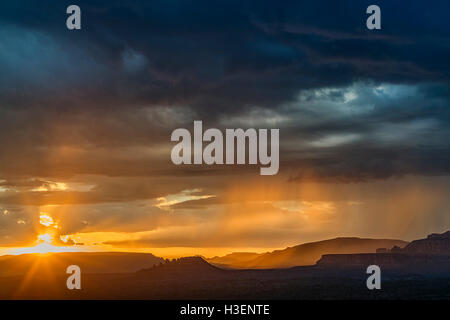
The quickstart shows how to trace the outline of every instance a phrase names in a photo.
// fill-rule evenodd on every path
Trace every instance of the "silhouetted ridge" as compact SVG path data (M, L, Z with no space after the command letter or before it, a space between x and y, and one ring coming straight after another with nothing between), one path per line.
M185 257L171 260L167 259L162 263L160 263L150 268L144 269L138 272L139 276L145 274L150 276L154 276L159 278L162 277L178 278L181 277L187 278L194 277L202 277L215 276L226 273L224 272L226 271L211 265L202 258L198 256L192 257Z
M444 273L448 274L448 270L450 270L450 231L440 234L430 234L427 238L413 241L402 249L396 246L389 250L378 250L378 253L362 254L326 254L317 262L317 266L322 267L360 267L375 264L386 269L394 269L413 272L428 273Z
M260 254L242 253L243 254L234 253L230 255L222 257L215 257L208 260L216 265L237 268L250 268L254 269L271 268L287 268L295 266L300 266L313 265L325 254L343 254L366 253L375 253L379 247L390 248L394 246L403 247L408 243L404 241L392 239L374 239L351 237L340 237L337 238L302 244L284 249Z
M262 254L250 252L235 252L222 256L216 256L212 258L206 260L211 263L220 267L245 267Z
M402 252L413 254L450 254L450 231L440 234L430 234L427 238L413 241L404 248Z
M435 233L428 235L427 239L450 239L450 230L444 233L440 234Z

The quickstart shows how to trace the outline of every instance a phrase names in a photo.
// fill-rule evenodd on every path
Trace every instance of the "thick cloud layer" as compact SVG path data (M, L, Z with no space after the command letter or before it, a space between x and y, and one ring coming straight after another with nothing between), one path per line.
M228 203L226 196L230 188L255 178L262 184L276 183L287 189L309 182L334 183L375 183L379 180L407 176L448 176L450 172L450 121L449 4L445 2L401 1L377 1L382 10L382 30L369 31L365 26L366 10L371 1L223 1L78 1L82 14L82 30L69 32L65 26L67 1L18 1L2 1L0 8L0 205L10 212L8 223L0 219L0 236L9 239L23 229L23 241L29 241L31 231L22 227L36 222L23 214L37 215L39 211L28 207L84 205L89 216L66 221L70 233L86 230L118 231L121 219L110 218L111 228L102 222L120 204L136 213L135 225L141 218L143 229L155 226L137 212L134 202L151 201L151 216L161 214L155 205L156 199L181 194L187 190L200 189L212 198L196 199L173 205L173 211L189 205ZM258 169L251 166L174 166L170 160L170 132L179 127L191 128L194 120L202 120L205 127L232 128L280 128L280 176L265 179L258 178ZM168 239L148 239L148 243L170 243ZM189 223L182 219L171 224ZM91 222L88 229L82 221ZM13 240L0 240L9 245Z
M101 173L108 174L156 174L168 160L162 153L154 171L134 157L122 157L123 147L147 147L168 144L168 135L176 127L190 124L193 119L202 119L208 126L219 126L222 119L260 118L264 123L265 118L287 120L272 123L282 129L282 144L294 140L308 141L321 136L349 134L365 136L359 146L351 147L355 179L408 173L440 174L448 172L446 147L437 145L447 134L450 71L448 61L450 50L447 44L450 26L445 16L448 7L445 3L429 4L417 1L407 4L396 1L383 2L383 29L371 32L365 28L365 3L335 2L329 1L313 3L258 1L251 2L229 1L220 5L208 1L126 2L81 1L83 30L72 32L65 28L65 1L44 1L38 6L26 1L3 2L0 11L1 34L0 41L1 145L3 150L0 171L3 176L28 172L33 175ZM329 164L348 158L346 147L315 151L311 162L318 162L325 176L348 176L348 169L343 166L330 168ZM48 159L48 154L63 148L74 148L76 164L67 159ZM403 139L395 138L406 149L400 150L382 140L404 128ZM305 165L292 153L286 153L281 156L288 166ZM377 164L365 166L368 158L381 158L387 169L378 174ZM104 157L111 158L111 165L106 167ZM241 121L240 126L250 126L252 122ZM423 128L419 138L415 127ZM428 169L429 158L436 159ZM395 161L408 161L403 167ZM128 150L138 155L142 150ZM410 140L417 141L415 149ZM399 154L409 154L406 159Z

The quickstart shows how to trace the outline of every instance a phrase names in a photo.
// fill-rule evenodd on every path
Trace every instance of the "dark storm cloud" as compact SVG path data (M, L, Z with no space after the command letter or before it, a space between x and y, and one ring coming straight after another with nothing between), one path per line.
M447 175L450 169L450 151L446 141L450 135L449 124L450 116L448 87L444 85L389 85L377 87L365 84L359 84L348 88L308 93L298 102L299 106L289 108L290 115L295 119L297 125L287 126L284 133L291 142L285 150L284 167L299 168L293 179L313 178L328 181L366 181L372 179L381 179L408 174ZM351 96L350 102L345 100ZM309 107L300 107L305 104Z
M170 176L219 175L242 172L234 168L182 168L172 166L169 160L169 134L175 127L190 127L194 119L202 119L207 126L248 126L259 117L262 122L281 117L280 121L271 125L281 128L281 173L288 172L292 181L312 176L323 180L358 181L412 173L436 175L448 174L450 149L444 144L448 140L450 63L448 4L444 2L428 3L421 1L381 1L377 3L382 9L382 31L368 31L365 26L367 1L285 1L281 2L269 1L77 1L82 10L82 30L69 32L65 27L67 1L3 1L0 5L0 176L7 181L45 177L64 179L80 174L93 174L115 176ZM88 203L121 198L93 192L76 196ZM137 199L161 195L149 193L123 198ZM42 194L29 196L33 203L42 203ZM376 89L383 84L387 89L380 93Z
M369 32L365 27L365 3L321 1L315 3L294 1L278 3L271 1L229 1L218 3L207 1L168 1L164 2L120 1L79 1L83 16L83 29L78 32L70 32L65 27L65 9L70 2L42 1L38 7L30 1L18 1L13 3L5 2L0 9L5 50L2 66L7 72L8 79L1 89L9 97L23 96L24 92L17 92L17 83L31 97L39 99L32 104L42 103L73 106L82 101L90 108L128 104L171 104L178 103L207 108L209 112L228 112L246 105L275 106L292 99L300 88L345 85L357 79L373 79L379 81L449 80L449 69L447 61L450 50L445 40L449 35L449 24L445 14L449 5L441 3L431 5L414 1L407 5L402 2L380 2L383 9L383 31Z

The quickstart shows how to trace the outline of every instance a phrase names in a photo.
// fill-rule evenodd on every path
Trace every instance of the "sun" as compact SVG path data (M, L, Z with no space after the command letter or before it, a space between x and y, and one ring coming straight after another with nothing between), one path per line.
M35 253L42 254L50 253L69 252L77 252L82 251L79 247L75 246L58 246L54 245L54 236L50 233L38 234L35 246L17 248L9 251L8 254L15 255Z
M6 251L5 254L15 255L35 253L40 254L66 252L76 252L87 251L87 248L81 247L68 235L63 235L59 233L61 228L57 220L56 220L50 215L41 211L39 214L40 233L37 235L34 246L14 248Z
M63 247L55 246L50 243L43 242L32 247L26 247L18 248L8 251L7 255L8 254L15 255L31 253L38 253L42 254L47 253L70 252L78 252L82 251L81 249L75 246L69 247Z

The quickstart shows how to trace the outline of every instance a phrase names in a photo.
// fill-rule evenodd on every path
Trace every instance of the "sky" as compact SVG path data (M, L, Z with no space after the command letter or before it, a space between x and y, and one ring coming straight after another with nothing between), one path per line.
M69 250L113 250L150 252L164 256L200 254L210 256L236 251L266 251L306 242L341 236L392 238L410 240L450 229L450 125L450 38L449 3L445 1L376 1L382 13L382 30L367 30L365 9L374 1L134 1L34 1L18 0L0 2L0 253L41 244L61 245ZM280 172L275 176L259 176L259 166L239 165L175 165L170 161L171 132L177 128L193 129L193 120L202 120L204 128L276 128L280 130ZM81 6L81 30L66 29L66 8L73 3Z

